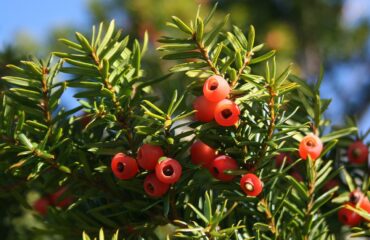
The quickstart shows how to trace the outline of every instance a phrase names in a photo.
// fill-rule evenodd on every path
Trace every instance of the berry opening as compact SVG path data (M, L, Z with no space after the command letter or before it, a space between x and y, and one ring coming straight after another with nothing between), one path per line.
M233 113L232 112L230 109L226 109L221 111L222 116L226 119L230 117L230 115L231 117Z
M314 147L315 145L314 141L310 140L309 139L306 143L307 146L310 147Z
M361 149L357 148L356 148L352 151L352 155L356 158L360 157L362 152L361 153Z
M348 219L346 215L342 214L341 217L343 221L344 222L348 222Z
M219 84L218 83L217 81L212 81L209 85L209 90L212 90L213 91L217 89Z
M164 166L163 173L165 176L171 176L174 172L173 168L171 167L173 166L166 166L165 168Z
M245 184L245 188L249 191L251 192L254 191L254 185L250 182L246 182Z
M154 187L153 184L149 183L147 185L147 190L151 193L155 192L154 191Z
M216 175L218 175L220 173L218 169L219 168L214 167L213 170Z
M123 163L119 162L117 165L117 169L119 172L123 172L125 168L125 165Z

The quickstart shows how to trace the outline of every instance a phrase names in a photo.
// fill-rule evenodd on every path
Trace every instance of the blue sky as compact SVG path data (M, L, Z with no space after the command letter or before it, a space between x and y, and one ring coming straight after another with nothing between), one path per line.
M59 26L70 25L78 28L88 26L89 22L87 4L87 0L7 0L0 0L0 49L4 47L4 45L11 43L17 33L25 32L37 41L41 42L45 40L49 33L54 27Z

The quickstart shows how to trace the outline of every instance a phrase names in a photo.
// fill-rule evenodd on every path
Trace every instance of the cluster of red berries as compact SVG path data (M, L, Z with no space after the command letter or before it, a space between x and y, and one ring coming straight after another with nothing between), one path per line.
M345 204L342 207L338 212L338 217L339 221L346 225L353 227L358 225L362 222L363 218L358 214L350 209L346 208L346 206L350 206L354 208L361 209L367 212L368 213L370 213L370 202L368 198L360 190L356 190L351 193L349 197L349 201Z
M144 144L139 149L137 155L137 160L122 153L118 153L112 158L111 165L112 170L115 176L120 179L125 180L135 177L139 170L139 165L143 170L155 171L147 175L144 181L144 189L147 194L152 197L159 197L164 195L170 187L170 185L176 183L180 179L182 172L182 166L177 160L164 156L164 153L161 147L150 144Z
M49 206L53 206L57 207L64 208L68 207L73 202L73 198L71 196L63 198L61 198L64 193L65 193L67 189L66 187L62 187L56 192L52 194L39 198L33 205L33 209L43 216L47 214L47 211Z
M231 181L236 177L225 173L226 170L238 170L239 166L236 160L226 155L217 155L216 150L201 141L197 141L192 144L190 151L191 151L191 160L193 164L200 165L208 169L213 176L217 179L221 181ZM262 192L263 188L263 183L257 175L250 173L246 173L248 174L243 175L240 181L240 185L245 194L249 196L258 196Z
M367 163L368 159L369 151L368 147L361 141L355 141L349 146L348 151L347 153L349 162L353 164L363 164Z
M228 83L225 79L217 75L215 75L208 78L205 82L203 86L203 96L200 96L194 101L193 106L196 111L195 117L198 121L205 122L209 122L214 119L219 125L224 126L231 126L237 123L239 119L240 110L236 103L231 100L226 99L230 92L230 87Z
M349 206L363 210L370 213L370 202L368 198L359 190L354 190L350 195L350 200L344 204L338 213L339 221L346 225L351 226L356 226L360 224L363 219L360 215L353 211L347 208ZM323 144L319 137L311 133L304 137L301 141L299 145L299 154L301 158L305 160L309 157L313 160L319 158L323 149ZM368 158L369 151L367 146L360 141L356 141L351 144L348 149L348 158L350 163L357 164L363 164L367 162ZM288 163L292 161L289 155L284 153L280 153L276 158L276 165L281 166L284 160ZM338 185L337 181L333 180L328 182L325 186L326 189L330 189L334 186ZM297 173L295 172L291 175L299 181L303 178Z

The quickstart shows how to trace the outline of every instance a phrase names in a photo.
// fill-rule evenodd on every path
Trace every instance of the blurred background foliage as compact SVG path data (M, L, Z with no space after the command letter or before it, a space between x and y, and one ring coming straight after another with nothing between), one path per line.
M334 98L328 114L335 124L342 124L346 115L357 115L360 125L360 131L365 132L370 126L370 0L312 0L308 1L286 0L265 0L261 1L247 0L185 0L181 1L167 0L88 0L82 1L87 10L82 17L86 19L83 25L70 23L53 27L42 40L26 32L19 32L14 36L7 37L12 40L5 42L0 34L0 76L7 75L5 64L14 63L31 55L44 58L49 51L58 51L63 46L56 40L62 37L71 38L75 31L87 33L91 25L110 21L113 17L126 34L136 37L142 38L146 30L149 34L151 46L144 60L144 66L147 75L158 76L164 74L170 63L158 61L160 55L154 50L158 46L157 39L168 30L164 24L173 15L190 21L199 4L203 5L200 12L208 12L215 2L219 3L216 15L222 17L227 13L232 13L230 24L234 24L246 31L249 25L253 24L257 30L257 39L266 43L267 47L278 50L277 59L282 67L287 66L290 62L294 62L294 72L310 81L316 80L319 74L321 63L325 70L325 76L322 92L324 98ZM16 230L8 227L11 225L15 226L21 224L12 218L23 215L23 211L9 199L0 199L0 229L3 236ZM69 101L70 92L63 95L64 103L67 107L72 107L74 103ZM160 89L177 88L180 86L172 86L176 81L167 81ZM22 8L22 1L9 2L5 4L15 4L18 9ZM68 11L58 6L59 13L65 11L64 15L68 20ZM44 21L48 21L48 11L42 17ZM172 78L186 78L182 75L176 75ZM0 80L0 90L4 87ZM23 9L25 11L33 9Z

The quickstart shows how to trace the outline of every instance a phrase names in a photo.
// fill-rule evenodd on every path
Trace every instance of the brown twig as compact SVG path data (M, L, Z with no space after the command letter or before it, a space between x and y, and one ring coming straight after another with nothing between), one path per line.
M118 100L117 99L115 90L109 81L108 77L107 77L103 79L104 86L112 93L112 101L116 107L119 113L121 113L122 109L122 108ZM92 56L93 59L98 68L100 75L103 76L103 66L101 61L97 55L95 51L93 51L91 56Z
M268 145L267 142L271 140L272 138L275 127L276 116L275 109L275 100L276 94L273 90L271 86L267 86L268 89L270 97L268 103L269 108L270 112L270 121L267 132L267 137L262 146L262 149L259 154L257 159L260 163L261 160L264 156L266 154Z
M125 114L122 107L120 103L117 99L116 92L114 88L109 81L108 76L103 79L104 86L112 93L112 101L116 109L116 113L115 114L116 117L118 122L122 128L127 130L126 135L131 151L135 152L135 148L133 144L133 134L129 131L130 127L127 120L127 117L124 117ZM101 61L97 55L95 51L93 51L91 55L92 58L95 64L97 65L100 75L103 76L103 66Z
M42 67L42 77L41 81L42 85L42 92L43 98L41 104L42 109L43 109L45 121L50 128L51 122L51 114L49 108L49 90L47 82L47 78L48 74L49 71L47 67Z
M198 49L202 55L204 59L207 63L210 68L216 75L220 75L220 73L216 67L211 60L209 56L209 54L205 47L204 47L203 43L199 42L195 40L195 36L194 34L193 38L196 42Z
M311 214L312 209L314 201L314 197L315 187L317 179L317 174L316 169L314 161L313 163L313 171L314 175L312 181L309 182L309 186L308 193L309 201L307 205L307 208L305 212L306 218L310 218L309 217ZM304 235L304 240L308 240L309 238L309 231L308 233ZM314 160L306 160L308 161L312 161ZM306 222L307 224L307 221Z
M261 202L265 209L265 213L267 218L269 221L269 225L271 228L271 232L277 236L278 234L275 223L275 220L268 206L267 200L264 197L261 201Z
M248 51L245 56L244 61L242 66L239 70L235 78L231 83L231 88L233 88L236 84L246 67L249 65L252 55L253 57L253 53L252 51Z

